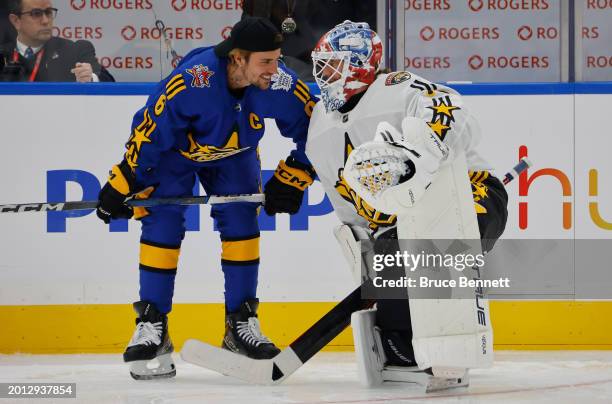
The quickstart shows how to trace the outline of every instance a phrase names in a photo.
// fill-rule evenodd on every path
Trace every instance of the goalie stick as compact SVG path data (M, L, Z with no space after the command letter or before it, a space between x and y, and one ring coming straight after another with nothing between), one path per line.
M198 196L173 198L131 199L125 202L132 207L150 207L162 205L187 205L210 204L219 204L235 202L250 202L263 203L265 199L263 194L240 194L238 195L228 195L224 196L216 195ZM68 201L66 202L49 202L37 203L15 204L0 205L0 213L46 212L51 211L67 211L97 209L98 201Z
M181 358L186 361L205 368L255 384L278 384L288 377L350 325L351 314L355 311L373 307L374 300L362 300L361 295L361 286L359 286L279 354L271 359L256 360L211 345L195 339L190 339L185 342L181 351Z
M361 298L361 288L366 286L373 281L368 280L353 291L292 343L275 357L271 359L253 359L203 342L195 339L190 339L185 342L180 354L182 359L190 363L254 384L279 384L292 374L349 326L352 313L356 311L372 307L374 300L365 300ZM524 157L511 171L504 176L504 184L508 184L514 178L531 166L531 162Z

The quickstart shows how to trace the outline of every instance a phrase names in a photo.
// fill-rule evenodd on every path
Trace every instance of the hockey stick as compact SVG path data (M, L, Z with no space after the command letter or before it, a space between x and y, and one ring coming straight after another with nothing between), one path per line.
M210 204L219 204L235 202L250 202L263 203L265 199L263 194L241 194L235 195L220 196L216 195L169 198L131 199L125 202L132 207L150 207L162 205L187 205ZM38 203L16 204L0 205L0 213L46 212L49 211L67 211L96 209L99 201L70 201L68 202L48 202Z
M368 281L363 285L359 286L273 359L257 360L192 339L186 341L181 351L181 359L199 366L255 384L277 384L281 382L292 374L350 325L351 313L374 306L374 300L362 300L361 295L361 287L372 281Z
M374 300L362 300L361 295L361 288L369 285L372 281L368 280L353 291L292 343L275 357L271 359L259 360L249 358L191 338L185 342L181 351L181 358L187 362L230 376L255 384L276 384L280 383L292 374L343 331L350 323L350 319L353 312L372 307ZM532 164L524 157L504 178L505 185Z

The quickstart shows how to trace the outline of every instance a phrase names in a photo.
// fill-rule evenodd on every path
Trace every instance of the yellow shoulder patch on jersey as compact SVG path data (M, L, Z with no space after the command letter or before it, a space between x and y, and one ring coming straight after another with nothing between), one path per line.
M406 81L410 79L412 76L409 72L401 71L399 72L395 72L388 75L385 80L385 85L387 86L396 85Z
M206 66L199 64L185 70L188 74L192 76L191 87L199 88L210 87L210 79L215 73L214 71L210 70L208 66Z

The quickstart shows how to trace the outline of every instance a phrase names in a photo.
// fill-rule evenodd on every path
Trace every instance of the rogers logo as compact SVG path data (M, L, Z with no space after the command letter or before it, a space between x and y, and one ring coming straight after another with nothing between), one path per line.
M75 40L83 39L90 40L97 39L101 39L103 36L103 31L102 27L78 26L66 26L62 27L54 26L52 29L52 35L68 39L77 39Z
M468 2L468 6L473 12L477 12L481 10L484 6L483 0L469 0Z
M612 68L612 56L587 56L586 63L588 68L605 68L607 69Z
M404 60L405 69L415 68L416 69L449 69L451 65L450 57L446 56L422 57L416 56L418 57L406 57Z
M489 69L545 69L549 68L550 64L548 56L488 56L485 61L484 59L478 55L473 55L468 60L469 67L474 70L478 70L485 66Z
M590 9L612 9L612 0L588 0L587 3L587 8Z
M582 28L582 38L585 39L595 39L599 38L599 26L587 27L586 26Z
M85 7L86 3L86 0L71 0L70 4L73 9L79 11L77 10L81 10Z
M429 26L424 26L420 31L420 36L422 40L426 41L430 41L434 38L435 34L435 32L433 28Z
M188 6L190 10L242 10L242 0L190 0L189 2L186 0L172 0L172 7L177 11L184 11Z
M404 8L407 10L413 9L411 10L449 10L451 7L448 0L405 0L405 4Z
M478 55L472 55L468 60L469 67L473 70L478 70L483 67L484 63L483 59Z
M163 33L158 27L152 28L147 26L138 28L128 25L121 30L121 35L125 40L130 41L135 39L144 40L158 40L163 38ZM180 40L202 40L204 37L204 29L201 27L191 28L193 27L166 27L164 31L169 39Z
M71 7L76 10L81 10L87 7L93 10L139 10L152 9L152 0L71 0Z
M227 26L222 30L221 35L224 40L230 37L230 33L231 33L232 26Z
M518 29L517 34L520 39L524 41L526 41L532 38L533 34L533 30L529 26L525 25L523 26L522 26Z
M177 11L184 11L187 5L187 1L185 0L172 0L172 7Z
M559 29L556 27L535 27L535 29L529 26L524 25L520 27L517 31L517 35L521 40L526 41L535 38L533 39L553 40L559 38Z
M469 0L468 3L469 8L474 12L478 12L485 7L489 10L548 10L549 8L548 0L485 0Z
M500 32L499 27L440 27L434 30L429 27L424 27L421 31L421 37L425 40L429 40L437 35L439 40L496 40L500 38ZM427 28L431 29L431 36L429 31L425 29ZM427 37L423 37L424 33Z
M128 56L123 57L120 56L116 57L100 57L100 63L103 67L107 68L118 69L141 69L145 70L153 68L154 65L152 57Z
M121 31L121 34L124 39L128 41L129 41L133 40L136 36L136 31L134 27L127 25L129 26L125 26Z

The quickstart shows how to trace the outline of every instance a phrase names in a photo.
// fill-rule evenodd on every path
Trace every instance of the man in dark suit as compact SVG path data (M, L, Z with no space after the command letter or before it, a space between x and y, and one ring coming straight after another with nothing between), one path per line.
M8 5L6 1L0 0L0 47L7 43L14 42L16 35L14 31L14 27L10 24L8 16Z
M97 61L93 45L88 41L72 41L52 36L53 22L58 10L53 7L51 0L9 0L9 19L17 32L17 37L15 42L5 45L0 53L4 55L5 67L3 73L3 80L14 81L43 81L82 82L114 81L113 77Z

